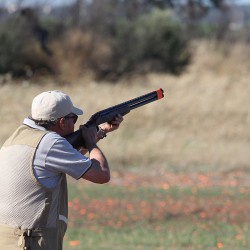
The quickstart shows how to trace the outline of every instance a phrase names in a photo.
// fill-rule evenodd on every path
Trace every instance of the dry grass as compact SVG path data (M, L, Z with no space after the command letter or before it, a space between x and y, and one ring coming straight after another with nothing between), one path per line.
M168 168L185 169L191 170L195 167L201 170L229 169L236 168L247 168L250 164L250 154L248 153L250 144L250 113L249 109L250 103L249 95L250 91L249 78L250 78L249 47L241 44L233 46L229 50L221 45L209 44L204 42L194 45L195 56L193 64L186 73L179 77L151 74L144 76L122 81L118 84L98 83L86 78L79 79L70 84L60 85L50 79L42 79L40 83L32 84L20 81L0 86L0 98L2 106L0 113L2 118L0 138L0 145L30 111L30 104L34 96L42 91L53 89L61 89L70 95L75 103L85 110L85 116L80 120L84 122L93 113L99 110L143 94L161 87L165 90L165 99L151 104L134 111L127 116L120 130L109 136L103 141L99 143L108 156L111 165L150 166L156 166L160 169Z

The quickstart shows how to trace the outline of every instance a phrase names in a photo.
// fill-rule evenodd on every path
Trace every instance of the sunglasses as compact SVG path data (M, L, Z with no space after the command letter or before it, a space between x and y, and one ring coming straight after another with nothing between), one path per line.
M72 118L75 125L76 121L77 123L78 117L78 116L74 114L71 114L67 115L63 118L68 119Z

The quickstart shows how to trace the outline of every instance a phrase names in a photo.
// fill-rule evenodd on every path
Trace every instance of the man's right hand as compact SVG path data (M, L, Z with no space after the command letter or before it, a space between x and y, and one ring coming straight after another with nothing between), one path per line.
M95 127L93 127L87 128L86 126L82 125L81 124L80 128L82 136L84 143L84 147L89 151L96 146L97 131Z

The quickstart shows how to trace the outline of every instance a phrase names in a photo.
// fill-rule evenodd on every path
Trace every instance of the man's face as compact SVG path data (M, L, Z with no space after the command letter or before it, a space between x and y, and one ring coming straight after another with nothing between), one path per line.
M66 116L59 119L58 122L56 132L62 136L65 136L70 134L74 132L74 124L76 123L78 116L74 114L70 114Z
M68 118L70 119L65 119L64 135L64 136L70 134L74 132L74 122L73 118Z

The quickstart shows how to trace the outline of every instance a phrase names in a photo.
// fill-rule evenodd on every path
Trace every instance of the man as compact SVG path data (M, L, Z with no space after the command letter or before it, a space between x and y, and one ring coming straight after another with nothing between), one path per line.
M81 130L84 143L84 147L89 153L89 157L86 157L76 150L71 145L64 137L74 131L74 124L76 123L78 116L83 114L82 110L73 106L70 97L64 93L59 91L48 91L40 94L33 99L31 110L31 117L24 119L23 123L4 144L0 151L0 164L1 168L0 183L0 249L8 250L21 249L35 249L57 250L62 249L63 238L67 227L67 217L68 209L66 173L76 179L84 179L96 183L107 183L110 179L110 173L108 164L104 155L96 143L99 139L104 138L106 134L118 128L123 119L120 115L114 118L113 122L101 124L98 133L96 128L88 128L81 125Z

